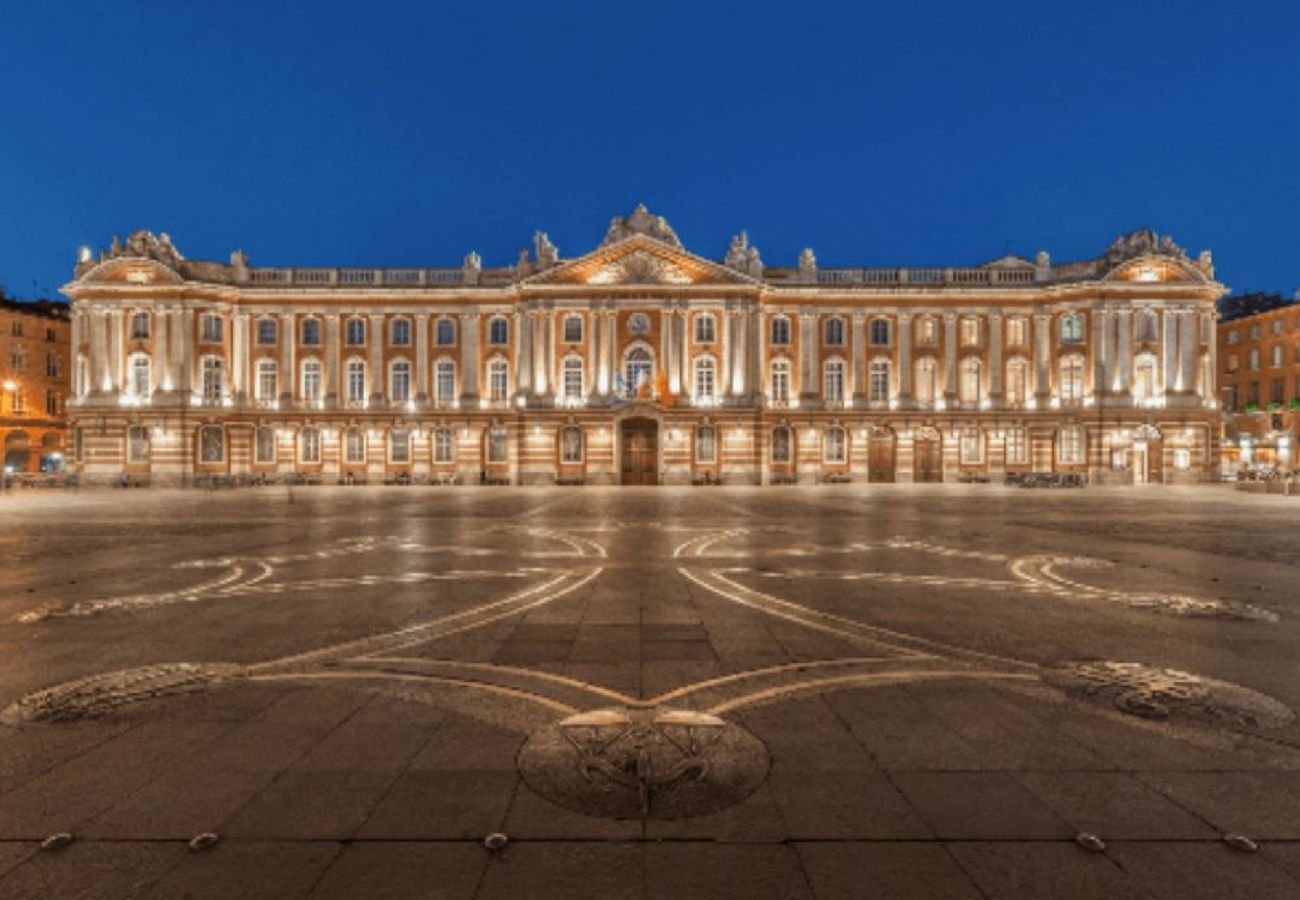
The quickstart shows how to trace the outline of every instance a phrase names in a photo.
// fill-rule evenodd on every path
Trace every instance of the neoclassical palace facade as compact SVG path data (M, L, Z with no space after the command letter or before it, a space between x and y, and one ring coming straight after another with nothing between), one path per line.
M646 484L999 480L1015 472L1077 472L1106 483L1198 481L1214 478L1218 451L1214 303L1224 293L1207 252L1192 260L1168 239L1143 230L1115 240L1099 258L1062 264L1009 256L972 268L825 268L805 249L795 267L767 267L742 233L719 263L688 252L665 220L641 208L612 222L600 246L567 260L542 232L511 268L484 268L474 252L456 269L254 268L238 250L227 264L185 259L166 236L140 232L96 255L84 247L67 293L73 300L72 460L86 480L197 483L219 479L301 478L326 482Z

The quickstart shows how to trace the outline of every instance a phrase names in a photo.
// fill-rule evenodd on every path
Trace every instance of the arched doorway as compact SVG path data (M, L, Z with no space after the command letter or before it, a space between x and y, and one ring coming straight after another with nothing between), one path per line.
M914 481L919 482L943 482L942 464L942 445L939 433L933 428L926 427L917 429L914 446Z
M868 482L895 482L895 435L889 428L872 427L870 434L868 448Z
M648 418L628 418L621 424L621 483L625 485L657 485L659 480L658 463L658 422Z

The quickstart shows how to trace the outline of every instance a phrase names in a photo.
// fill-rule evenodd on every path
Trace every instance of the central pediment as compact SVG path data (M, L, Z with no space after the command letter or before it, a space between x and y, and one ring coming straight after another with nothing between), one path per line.
M751 285L758 282L746 275L645 234L633 234L614 243L602 245L587 255L568 261L531 277L525 283L535 285L560 284L577 285L638 286L643 285L686 286L696 284L722 284Z

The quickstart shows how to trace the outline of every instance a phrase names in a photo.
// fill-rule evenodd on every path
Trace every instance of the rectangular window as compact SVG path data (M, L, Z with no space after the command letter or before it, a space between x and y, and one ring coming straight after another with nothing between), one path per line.
M716 340L715 327L715 321L712 315L706 314L701 314L696 317L695 324L695 341L698 343L712 343Z
M60 359L57 353L47 353L47 362L46 373L48 377L59 377L61 368Z
M1227 344L1231 346L1238 344L1240 339L1240 335L1238 331L1232 330L1227 333Z
M578 316L569 316L564 319L563 328L563 340L568 343L576 343L582 341L583 319Z
M223 342L223 321L221 317L214 315L204 315L201 320L201 329L200 340L204 342L215 343Z
M440 463L449 463L453 461L453 434L451 430L447 428L437 429L435 436L435 462Z
M394 428L390 432L390 460L395 463L409 463L411 456L410 433L405 429Z
M1270 389L1270 403L1282 404L1284 395L1284 381L1280 379L1276 379L1271 382Z
M314 428L303 429L300 435L301 451L301 461L305 463L320 463L320 442L319 431Z
M455 389L455 370L454 363L447 361L437 363L435 383L435 398L439 404L447 404L453 400Z
M1190 468L1190 451L1186 449L1175 449L1173 452L1173 461L1175 469L1186 470Z
M488 463L505 463L508 459L508 447L507 430L503 427L497 426L489 429L488 442Z
M259 319L257 325L257 344L260 346L274 345L277 340L277 323L271 319Z
M716 463L716 429L710 425L697 428L695 446L696 451L695 458L697 463Z
M960 437L959 452L959 461L964 464L976 464L982 462L983 440L983 435L978 431L971 430L963 432Z
M276 462L277 448L277 433L273 428L264 427L257 430L255 440L255 462L261 464L270 464Z
M825 461L829 463L842 463L846 461L847 452L846 447L846 434L844 429L836 427L827 430L825 434Z
M347 429L345 436L345 461L349 463L361 463L365 461L365 432L358 428Z
M59 415L59 396L57 392L52 390L47 390L46 395L46 415L53 417Z
M582 434L581 429L575 426L565 427L562 436L562 462L571 464L582 463Z
M963 318L960 323L960 342L962 346L975 346L979 344L980 336L980 324L977 319L969 318Z
M140 426L134 426L129 429L128 436L128 462L135 464L142 464L149 462L149 436L147 428Z
M1249 371L1258 371L1260 367L1260 354L1258 348L1252 348L1249 352Z
M1021 465L1028 463L1028 449L1025 429L1017 427L1009 429L1006 434L1006 464Z
M1012 318L1007 321L1007 342L1009 346L1021 346L1025 344L1026 340L1026 321L1022 318Z
M1063 464L1080 464L1084 462L1084 439L1083 430L1076 426L1064 428L1060 434L1059 461Z

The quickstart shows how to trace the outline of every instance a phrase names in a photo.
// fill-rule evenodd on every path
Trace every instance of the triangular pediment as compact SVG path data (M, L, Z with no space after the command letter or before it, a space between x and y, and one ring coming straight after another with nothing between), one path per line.
M682 286L697 284L720 284L751 285L758 282L747 275L649 236L638 234L601 247L581 257L567 261L529 278L525 283L531 285L564 284L605 285L649 285Z
M1106 281L1149 283L1202 283L1207 280L1206 276L1186 260L1171 256L1153 254L1141 256L1118 265L1104 276Z
M85 283L106 284L175 284L184 281L177 272L157 260L139 257L121 257L107 260L95 266L77 280Z

